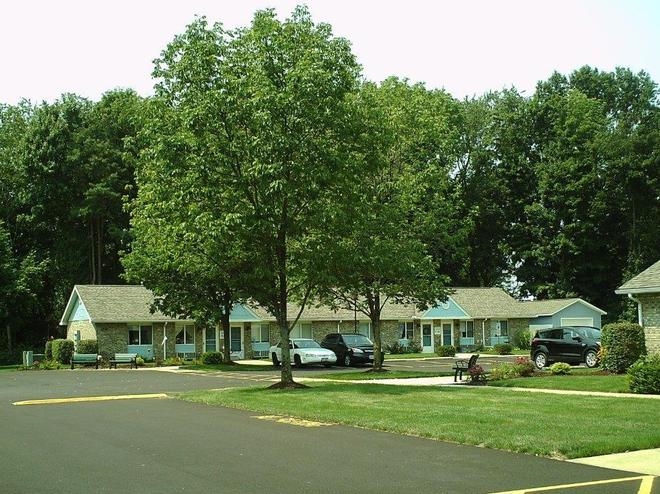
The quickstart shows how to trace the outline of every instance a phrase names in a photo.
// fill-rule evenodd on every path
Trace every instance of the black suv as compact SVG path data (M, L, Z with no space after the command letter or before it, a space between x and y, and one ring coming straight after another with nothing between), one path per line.
M331 333L326 335L321 344L322 347L332 350L337 355L337 364L347 366L358 364L373 363L374 359L374 350L372 340L361 334L351 334Z
M536 331L531 343L530 356L537 368L541 369L551 362L562 362L573 364L585 363L587 367L592 368L598 366L598 353L600 349L601 332L597 328L586 326L565 326L556 328L545 329Z

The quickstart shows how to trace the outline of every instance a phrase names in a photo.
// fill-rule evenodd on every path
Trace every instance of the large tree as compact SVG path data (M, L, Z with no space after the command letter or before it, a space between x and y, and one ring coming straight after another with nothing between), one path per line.
M213 242L211 253L235 250L237 238L241 242L239 251L249 260L249 268L243 273L240 288L276 318L281 338L286 342L295 321L289 321L288 301L295 298L303 309L309 295L325 269L318 253L333 246L326 232L339 230L331 225L347 220L346 205L352 203L356 160L351 159L354 123L351 96L357 88L359 69L347 41L333 36L329 25L313 23L306 9L298 7L287 21L279 21L272 10L258 12L250 26L227 34L219 24L210 28L202 17L191 24L184 35L177 37L158 62L155 74L159 79L156 96L176 119L168 147L164 138L150 144L145 155L142 188L147 180L158 181L163 172L175 177L170 192L190 199L189 207L196 212L197 222L208 222L204 247ZM293 385L290 356L284 344L281 386ZM204 233L196 225L181 224L183 237L189 232ZM199 190L196 176L190 180L191 169L211 186ZM152 197L144 196L144 208L150 208ZM167 192L152 199L167 201ZM233 234L217 235L215 227Z

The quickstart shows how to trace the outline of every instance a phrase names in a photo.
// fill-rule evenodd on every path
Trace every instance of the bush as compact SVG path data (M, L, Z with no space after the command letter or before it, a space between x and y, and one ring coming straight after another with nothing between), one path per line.
M220 352L206 352L202 354L201 360L203 364L208 365L215 365L222 364L223 360L223 354Z
M601 340L602 351L601 353L602 359L601 364L604 369L610 372L620 374L624 373L630 366L646 354L645 337L643 329L637 323L622 322L605 325L602 329Z
M143 367L145 364L145 360L142 356L138 355L137 354L135 361L137 367Z
M570 374L571 370L571 366L567 363L561 362L555 362L550 368L550 372L554 375L566 375Z
M522 357L517 357L514 363L510 363L504 362L497 365L491 370L489 377L490 380L498 380L511 379L521 377L531 377L534 373L534 365L528 358Z
M52 359L60 363L65 364L70 362L74 352L74 342L71 340L60 339L52 340Z
M395 341L395 342L388 344L385 345L385 349L387 353L394 354L401 354L405 353L405 347L399 341Z
M531 330L522 330L515 335L514 342L516 347L522 350L530 350L531 346Z
M45 360L52 360L53 356L52 350L52 346L53 340L48 339L45 345L44 357L45 355Z
M475 365L468 370L469 375L468 382L472 384L482 384L487 381L487 377L483 367L479 365Z
M179 366L183 364L183 361L181 357L176 356L174 357L168 357L162 364L162 365L167 366Z
M628 374L630 381L629 385L631 392L641 394L660 394L660 354L647 357L641 358L628 369Z
M419 341L413 340L403 340L407 342L402 344L402 340L397 340L389 344L385 345L385 351L391 354L400 354L419 353L422 351L422 347Z
M511 344L506 343L502 343L504 344L496 344L493 348L494 352L499 355L509 355L511 354L513 349Z
M421 353L423 349L420 341L416 340L411 340L408 344L406 348L406 352L404 353Z
M456 349L454 346L450 345L445 345L438 347L436 351L436 354L441 357L454 357L456 354Z
M98 340L91 340L80 340L78 343L76 352L79 353L94 354L98 354Z

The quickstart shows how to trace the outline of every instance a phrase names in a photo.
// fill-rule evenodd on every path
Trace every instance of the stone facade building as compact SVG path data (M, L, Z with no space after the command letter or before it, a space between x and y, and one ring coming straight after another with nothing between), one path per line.
M660 353L660 260L625 283L615 291L618 294L624 294L637 303L638 311L638 323L644 328L647 351L650 353Z

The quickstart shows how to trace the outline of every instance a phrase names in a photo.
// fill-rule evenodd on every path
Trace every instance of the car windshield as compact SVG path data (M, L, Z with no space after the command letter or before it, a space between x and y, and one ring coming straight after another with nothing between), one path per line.
M321 346L315 341L310 339L310 340L304 339L306 340L294 340L294 344L296 348L318 348Z
M359 334L344 334L343 337L344 340L347 345L357 346L364 345L371 345L373 344L370 339L363 335Z

